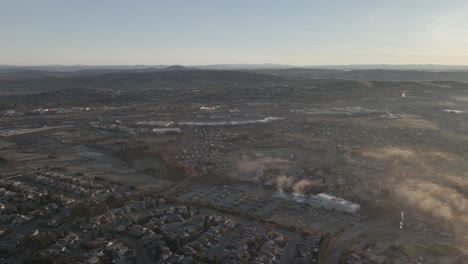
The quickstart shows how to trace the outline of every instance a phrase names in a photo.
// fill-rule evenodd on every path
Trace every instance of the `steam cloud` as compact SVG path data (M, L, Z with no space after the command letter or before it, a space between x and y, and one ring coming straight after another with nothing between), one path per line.
M407 185L402 186L400 190L402 196L411 204L423 212L451 224L454 234L468 232L468 201L463 194L454 189L430 182L424 181L418 181L413 186Z
M294 193L304 194L306 189L312 186L313 185L312 181L306 179L302 179L294 184L292 188Z
M278 192L283 192L288 189L293 189L291 190L295 193L304 194L307 188L311 187L314 183L310 180L304 179L294 182L294 178L289 176L280 176L276 178L276 187Z
M280 192L284 192L285 189L288 189L292 187L293 182L293 178L288 176L280 176L276 178L276 183L277 191Z

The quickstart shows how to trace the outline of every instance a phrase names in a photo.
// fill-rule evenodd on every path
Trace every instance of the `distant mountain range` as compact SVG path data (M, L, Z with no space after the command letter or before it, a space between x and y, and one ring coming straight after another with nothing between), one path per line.
M468 65L447 65L425 64L396 65L384 64L341 65L315 65L300 66L277 64L215 64L213 65L128 65L100 65L96 66L90 65L48 65L32 66L10 65L0 65L0 71L23 70L53 71L62 72L73 72L85 70L102 70L109 71L132 70L157 69L174 70L197 69L222 70L246 70L269 69L290 69L294 68L311 69L322 69L345 70L409 70L432 71L468 71Z
M407 70L430 71L468 71L468 65L446 65L424 64L415 64L401 65L379 64L363 64L361 65L331 65L309 66L298 67L300 68L313 69L324 69L347 70Z
M163 65L147 66L140 65L130 66L62 66L58 65L40 66L10 66L6 65L0 66L0 80L26 79L32 82L40 80L56 84L60 82L63 85L69 84L106 85L113 85L118 80L127 84L137 83L182 84L186 85L191 82L198 83L228 82L233 83L242 82L277 81L281 79L297 80L320 79L365 80L396 81L459 81L468 82L468 66L457 66L441 65L409 65L366 65L332 66L328 69L320 66L312 67L288 67L284 65L272 64L255 65L233 64L231 65L196 66L185 66L177 65L167 66Z
M329 69L297 68L292 68L290 69L270 69L256 70L255 72L267 74L271 74L276 76L299 80L316 79L330 79L353 80L367 80L390 81L455 81L468 82L468 71L460 70L404 70L382 69L348 69L344 70L336 69Z
M253 71L215 70L197 69L180 66L172 66L160 69L149 68L133 70L84 70L73 72L50 72L16 69L16 71L0 72L0 90L3 88L19 91L24 89L34 91L55 90L83 88L109 88L123 90L130 90L135 91L139 89L152 90L150 89L173 88L202 87L206 88L211 87L231 87L240 85L246 86L276 83L287 81L287 78L270 74L266 74Z

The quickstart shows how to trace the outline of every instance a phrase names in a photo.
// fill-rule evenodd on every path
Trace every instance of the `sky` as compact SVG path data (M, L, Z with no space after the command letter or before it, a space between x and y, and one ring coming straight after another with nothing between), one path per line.
M275 63L293 65L393 64L429 64L468 65L468 0L462 0L234 0L12 0L0 0L0 64L31 65L63 64L104 65L148 65L171 64L192 65L247 63Z

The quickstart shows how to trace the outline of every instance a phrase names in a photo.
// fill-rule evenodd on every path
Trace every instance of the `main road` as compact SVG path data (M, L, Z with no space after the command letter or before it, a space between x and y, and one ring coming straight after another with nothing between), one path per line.
M395 217L388 216L384 218L377 220L371 223L361 223L349 229L342 234L335 242L333 247L328 250L332 252L327 252L326 263L330 264L334 264L339 263L341 255L344 251L348 245L348 242L352 240L361 234L370 230L380 227L395 223Z

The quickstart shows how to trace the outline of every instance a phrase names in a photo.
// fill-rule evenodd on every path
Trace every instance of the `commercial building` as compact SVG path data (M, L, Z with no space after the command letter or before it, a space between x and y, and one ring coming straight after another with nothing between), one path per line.
M156 134L157 134L180 133L180 128L155 128L151 131Z
M310 205L317 208L322 208L330 210L334 210L342 212L346 212L352 214L359 214L360 210L360 205L334 196L329 194L323 193L315 195L311 195L307 202Z
M15 110L6 110L5 114L3 115L6 116L14 116L16 114Z
M294 200L295 201L298 203L304 203L306 199L305 195L298 193L292 193L292 197Z

